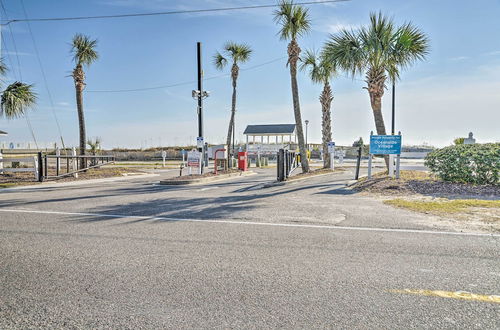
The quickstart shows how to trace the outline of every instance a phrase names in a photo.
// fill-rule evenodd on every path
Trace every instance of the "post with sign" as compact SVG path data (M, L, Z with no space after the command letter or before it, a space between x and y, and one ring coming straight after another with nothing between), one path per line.
M192 173L192 169L194 168L195 169L197 174L202 174L201 170L202 166L202 153L196 150L193 150L187 153L187 164L189 168L189 172L190 176Z
M328 151L330 159L330 167L333 171L334 169L334 162L335 146L335 142L331 141L332 142L328 142L327 147L328 145Z
M165 168L166 166L166 158L167 154L165 150L161 150L163 151L161 153L163 162L162 167Z
M399 178L400 158L401 151L402 145L402 138L401 134L397 135L375 135L371 134L370 137L369 166L368 164L368 178L371 178L372 156L375 155L391 155L390 159L392 160L392 166L390 162L389 170L389 174L392 178L394 175L394 155L398 156L397 157L396 174L396 178Z

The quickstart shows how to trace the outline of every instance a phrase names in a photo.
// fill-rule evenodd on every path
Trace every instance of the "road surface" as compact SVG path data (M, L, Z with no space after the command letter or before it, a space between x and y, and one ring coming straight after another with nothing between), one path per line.
M160 177L139 178L102 184L47 186L0 191L0 328L312 328L370 329L377 328L463 328L492 329L500 327L500 305L495 295L500 295L500 236L486 234L451 232L439 227L426 216L385 206L378 200L354 194L344 187L352 172L333 174L285 185L263 188L264 184L274 180L274 170L257 170L259 174L200 186L176 187L156 185ZM162 172L163 178L174 172Z

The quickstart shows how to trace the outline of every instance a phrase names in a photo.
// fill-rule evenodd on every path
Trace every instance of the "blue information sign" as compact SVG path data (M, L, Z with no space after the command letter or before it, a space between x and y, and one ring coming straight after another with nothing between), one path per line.
M402 139L402 135L370 135L370 154L401 154Z

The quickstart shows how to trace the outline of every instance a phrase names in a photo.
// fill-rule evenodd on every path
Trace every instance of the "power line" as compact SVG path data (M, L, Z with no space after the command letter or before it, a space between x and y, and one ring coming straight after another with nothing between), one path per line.
M54 117L59 134L63 149L65 149L65 145L60 125L54 108L54 104L51 92L50 91L45 73L41 60L37 45L31 27L25 7L23 0L21 0L21 4L23 9L24 15L26 18L25 22L26 22L33 44L35 52L38 62L42 75L44 83L51 107L52 112Z
M180 86L189 85L198 82L195 80L189 81L165 85L150 87L130 89L106 90L87 90L86 93L111 93L132 92L136 92L153 90L162 89ZM277 58L260 64L241 69L241 71L245 71L254 69L282 60L288 56ZM221 74L205 78L202 80L210 80L230 76L230 74Z
M205 9L183 10L159 12L145 13L123 14L107 15L87 16L65 17L41 18L37 18L13 19L7 20L0 25L6 25L17 22L33 22L62 21L84 20L95 19L123 18L130 17L152 16L182 14L195 13L218 12L240 10L267 8L278 7L280 4L270 4L268 5L257 5L251 6L231 7L219 8ZM306 1L293 3L296 5L311 5L343 2L352 1L350 0L323 0L319 1Z

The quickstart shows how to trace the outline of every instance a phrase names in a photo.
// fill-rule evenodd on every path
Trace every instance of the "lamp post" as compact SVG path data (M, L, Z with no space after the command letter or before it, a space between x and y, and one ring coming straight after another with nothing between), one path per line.
M309 120L305 120L306 128L306 134L305 139L306 149L309 150L308 143L308 128Z

